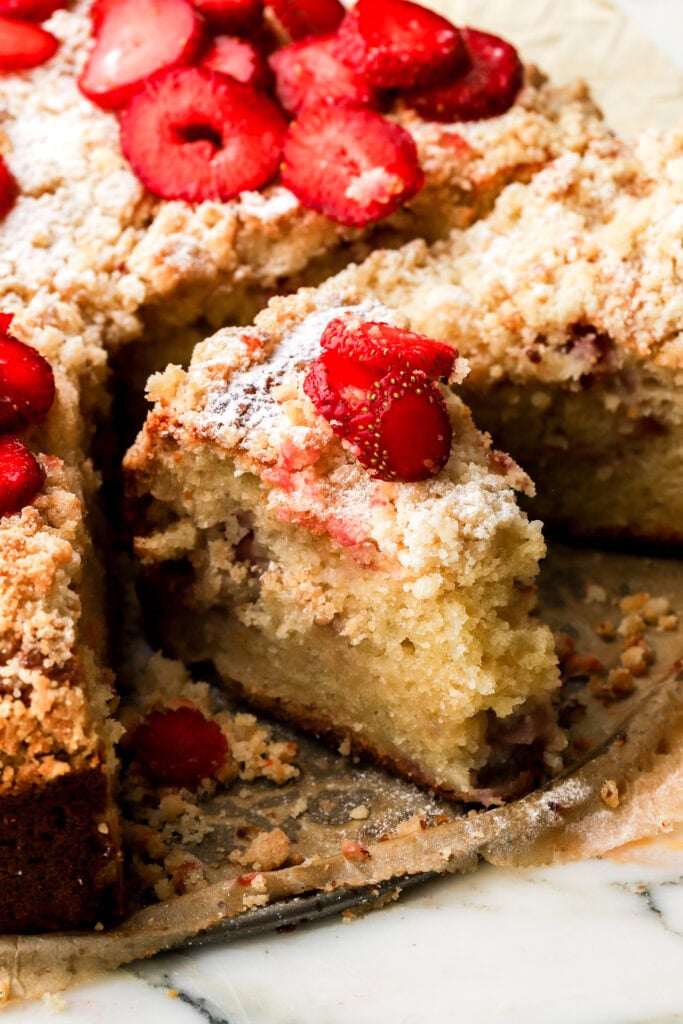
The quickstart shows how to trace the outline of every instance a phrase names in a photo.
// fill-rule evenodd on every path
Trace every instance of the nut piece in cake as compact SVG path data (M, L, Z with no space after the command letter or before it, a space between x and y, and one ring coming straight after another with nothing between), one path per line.
M149 383L156 405L127 461L129 486L139 526L135 549L167 597L159 622L170 651L188 661L212 659L227 686L254 704L452 796L492 804L530 787L563 744L549 705L559 676L550 632L531 616L533 584L544 549L539 523L530 523L515 502L514 486L532 487L512 460L497 458L462 402L438 378L460 381L466 369L448 346L417 338L400 318L378 305L332 301L320 291L305 291L270 306L248 330L225 329L197 348L188 372L172 367Z

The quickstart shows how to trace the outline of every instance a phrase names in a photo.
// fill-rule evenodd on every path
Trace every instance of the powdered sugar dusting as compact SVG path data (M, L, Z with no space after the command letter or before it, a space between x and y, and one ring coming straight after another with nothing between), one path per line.
M396 321L396 314L376 305L362 304L350 306L336 306L311 313L292 330L285 333L275 348L265 360L254 364L245 371L232 376L225 389L212 392L200 418L200 429L217 438L226 430L237 431L240 440L253 439L255 434L264 432L270 435L281 432L283 415L280 403L273 397L273 390L314 361L320 353L320 339L328 323L336 317L352 314L364 320ZM211 362L202 363L202 370L210 369Z

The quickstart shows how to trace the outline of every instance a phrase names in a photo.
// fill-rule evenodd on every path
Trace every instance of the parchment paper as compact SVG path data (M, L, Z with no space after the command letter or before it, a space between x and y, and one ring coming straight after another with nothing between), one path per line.
M285 922L298 895L348 889L366 894L367 887L432 872L468 870L481 858L500 865L531 865L605 854L619 846L616 857L681 855L683 836L683 724L683 639L678 632L657 639L658 667L629 700L607 708L595 702L571 732L587 754L547 788L506 807L479 813L441 804L422 791L372 768L357 769L346 759L318 749L311 741L301 740L304 770L301 782L287 785L284 796L255 786L252 797L233 807L226 826L232 829L241 814L245 821L271 821L279 800L295 802L302 796L318 811L300 816L290 829L294 849L305 852L307 861L264 874L269 907L244 911L245 888L235 879L239 869L225 864L206 888L135 912L117 928L98 933L0 938L0 1001L40 997L135 959L174 947L232 923L247 925L275 909ZM526 60L536 61L558 82L579 76L587 78L613 127L626 135L650 127L668 127L683 117L683 75L624 16L602 0L440 0L433 4L459 23L476 25L505 35L519 46ZM598 612L583 602L587 580L603 583L615 592L640 588L669 596L678 611L683 611L683 576L680 563L559 549L544 574L543 612L555 627L569 629L592 649L596 644L590 621ZM354 839L367 847L368 858L351 862L338 852L344 839ZM366 822L349 819L349 808L367 799L374 807ZM382 835L408 818L408 831L386 839ZM651 851L652 834L668 836L668 843ZM606 783L613 799L604 800Z

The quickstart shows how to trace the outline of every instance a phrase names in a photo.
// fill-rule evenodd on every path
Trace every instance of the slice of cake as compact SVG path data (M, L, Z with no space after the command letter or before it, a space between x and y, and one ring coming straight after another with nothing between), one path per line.
M494 803L530 786L562 744L549 704L558 679L551 632L529 616L543 543L539 522L530 523L515 503L514 488L530 489L530 482L509 457L493 451L461 401L434 380L442 376L459 382L464 370L451 347L416 337L393 312L371 303L335 303L328 288L276 301L248 330L226 329L196 348L189 371L173 367L151 381L150 396L157 403L126 463L139 526L135 549L145 565L154 569L165 599L159 624L169 650L187 661L212 660L227 686L256 705L342 745L340 749L366 754L424 784L460 799Z
M628 536L654 541L683 541L683 467L683 416L681 342L682 259L680 223L682 135L643 136L633 149L615 140L594 142L582 157L566 153L527 183L510 185L486 219L432 248L417 242L395 252L379 252L322 285L320 302L377 301L411 320L416 329L455 344L472 369L461 389L479 424L529 472L538 489L532 508L544 520L585 535Z
M118 727L110 720L113 679L105 665L106 655L102 570L93 550L87 511L97 483L83 451L84 429L79 407L78 375L69 360L69 341L35 324L31 331L25 318L3 316L0 328L0 879L3 895L0 905L0 931L13 933L90 925L110 917L119 910L121 885L117 811L113 801L115 769L113 746ZM52 371L35 346L51 354ZM34 343L30 348L18 340L18 335Z

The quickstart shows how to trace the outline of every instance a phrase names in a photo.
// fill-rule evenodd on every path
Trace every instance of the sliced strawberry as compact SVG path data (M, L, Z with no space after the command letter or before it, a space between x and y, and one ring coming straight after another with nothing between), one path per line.
M98 33L102 23L111 8L115 7L121 0L94 0L89 12L94 32Z
M15 180L4 161L0 156L0 219L7 215L13 206L17 195L17 186Z
M198 708L183 706L173 709L152 711L133 734L131 746L134 756L155 783L195 789L203 779L211 776L224 762L228 753L228 743L218 724L207 719Z
M18 438L8 435L0 436L0 516L4 516L14 514L33 501L45 483L45 471L23 442Z
M18 71L32 68L41 65L54 55L59 45L57 38L39 26L29 22L6 17L0 15L0 71Z
M263 0L192 0L193 4L203 16L213 32L241 35L248 35L259 27L263 16Z
M93 102L106 109L120 108L137 93L148 78L157 72L193 62L199 52L203 42L202 22L193 6L185 0L119 0L102 7L98 16L96 42L79 81L82 92Z
M192 68L166 72L154 78L143 92L135 97L121 115L122 148L136 174L149 190L162 198L199 202L209 199L225 201L245 190L259 189L277 173L287 125L280 111L268 97L223 75Z
M469 121L489 118L503 114L512 106L523 83L524 69L516 50L512 45L493 35L466 27L460 31L468 53L469 65L464 74L456 77L450 82L426 91L409 91L404 94L405 102L426 119L437 121Z
M373 370L376 380L390 372L420 370L430 378L449 377L453 370L458 353L455 348L445 343L430 339L417 333L381 322L363 321L356 318L335 318L328 323L321 338L321 345L326 354L325 359L334 352Z
M39 22L46 20L57 10L67 7L69 0L0 0L0 15L32 21Z
M297 114L305 107L332 103L339 105L362 107L379 107L381 102L380 93L368 84L363 76L343 63L336 55L336 36L329 35L307 39L285 46L270 57L270 64L276 74L276 92L281 105L290 113Z
M55 392L54 376L49 363L36 349L7 334L1 334L0 339L0 431L14 431L42 420L47 414L54 400Z
M344 6L337 0L272 0L270 5L278 20L290 35L293 40L302 39L309 36L330 33L337 29L344 18L346 12Z
M10 331L11 324L14 318L14 314L0 312L0 334L6 334Z
M199 65L203 69L228 75L238 81L256 88L267 89L271 81L270 71L267 62L251 43L232 36L220 35L214 38Z
M446 19L410 0L360 0L346 16L339 30L338 53L341 58L365 76L370 83L380 88L405 88L413 86L430 86L444 81L466 63L465 49L457 28Z
M371 111L328 106L321 109L306 109L291 127L285 143L282 170L282 182L307 206L344 224L361 226L381 219L392 213L419 191L424 181L414 141L408 132Z
M390 373L370 392L361 410L354 418L346 435L348 443L352 445L359 460L371 476L379 479L415 482L437 475L448 461L452 440L452 429L446 406L437 383L428 379L422 371L403 371L397 374Z

